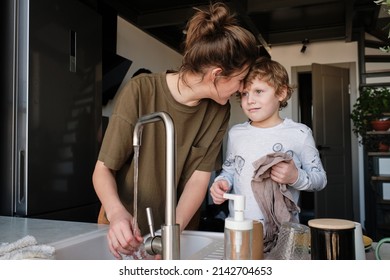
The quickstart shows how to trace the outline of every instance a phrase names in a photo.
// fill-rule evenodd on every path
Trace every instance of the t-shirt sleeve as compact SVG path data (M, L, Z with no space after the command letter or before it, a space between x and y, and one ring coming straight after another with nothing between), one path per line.
M112 115L108 126L105 135L98 158L100 161L104 162L105 166L113 170L119 170L129 157L133 150L132 141L132 137L133 125L132 125L118 115Z
M325 188L327 181L327 177L320 158L319 152L316 147L315 142L310 129L307 129L306 137L301 150L300 156L301 165L298 169L299 172L297 181L290 186L298 190L313 191L319 191Z
M119 170L124 163L126 162L133 152L133 146L132 139L134 124L138 118L138 112L137 108L138 100L137 96L139 91L136 83L129 81L121 91L116 99L114 109L109 121L102 144L98 158L101 161L109 168L115 170Z

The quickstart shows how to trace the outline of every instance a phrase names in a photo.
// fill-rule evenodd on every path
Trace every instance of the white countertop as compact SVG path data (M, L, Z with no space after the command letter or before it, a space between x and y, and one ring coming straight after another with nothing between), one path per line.
M109 227L106 225L102 225L94 223L73 222L65 221L40 219L26 218L4 216L0 216L0 244L14 242L28 235L34 236L39 244L48 244L60 241L80 235L90 233L101 231L103 229ZM381 252L383 259L390 259L390 243L386 243L381 247ZM377 242L374 242L372 248L366 255L368 260L375 259L374 252Z
M16 241L28 235L34 236L39 244L47 244L69 238L74 236L99 230L108 226L106 225L101 225L94 223L70 222L66 221L50 220L42 219L24 218L16 217L0 216L0 243L8 243Z

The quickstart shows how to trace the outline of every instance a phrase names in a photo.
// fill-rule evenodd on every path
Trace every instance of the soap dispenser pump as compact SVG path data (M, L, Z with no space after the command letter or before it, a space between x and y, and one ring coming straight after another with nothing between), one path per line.
M247 260L252 259L252 237L253 221L244 218L245 200L245 196L241 195L225 193L223 197L234 201L234 216L225 219L224 240L224 259L229 260Z

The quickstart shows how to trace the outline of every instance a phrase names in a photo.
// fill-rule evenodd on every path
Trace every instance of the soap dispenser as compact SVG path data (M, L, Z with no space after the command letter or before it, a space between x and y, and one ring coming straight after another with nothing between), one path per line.
M252 259L252 234L253 224L252 220L244 219L245 200L245 196L241 195L224 193L224 198L228 199L233 200L234 208L234 216L225 219L224 240L224 259L229 260L247 260Z

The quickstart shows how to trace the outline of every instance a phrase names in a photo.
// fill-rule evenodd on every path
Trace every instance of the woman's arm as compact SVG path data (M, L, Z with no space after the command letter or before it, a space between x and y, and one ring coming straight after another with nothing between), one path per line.
M211 173L203 171L196 170L191 176L185 186L182 194L178 202L176 210L176 221L180 226L180 230L183 231L201 205L204 199L207 192L209 182L211 177Z
M113 171L106 167L103 162L97 161L93 175L93 182L95 190L106 212L107 217L110 222L110 228L107 237L110 251L116 258L121 259L121 255L119 254L131 255L138 247L143 240L139 230L135 230L136 234L134 235L134 230L132 227L133 218L120 201L117 190L117 187Z

